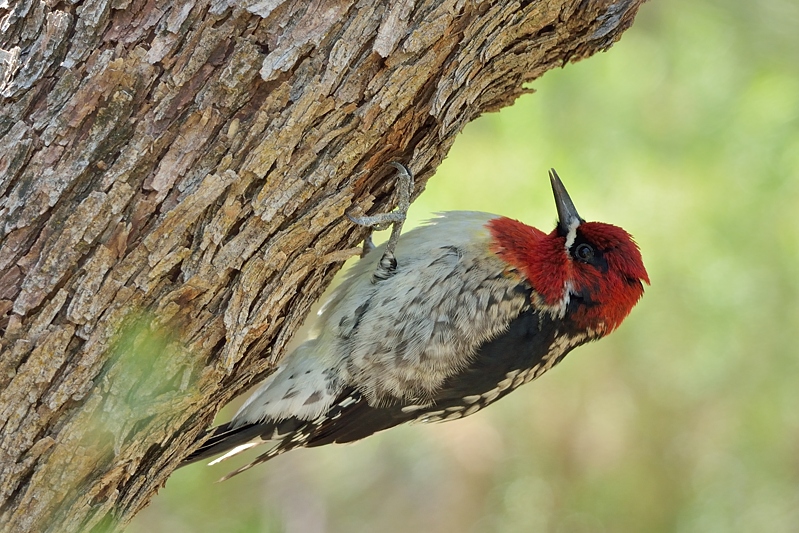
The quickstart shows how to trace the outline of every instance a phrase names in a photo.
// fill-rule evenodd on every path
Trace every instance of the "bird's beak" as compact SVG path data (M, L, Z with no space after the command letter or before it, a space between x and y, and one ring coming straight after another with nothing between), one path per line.
M557 209L558 217L558 228L562 231L563 235L567 235L571 229L575 228L584 221L579 215L570 197L557 173L554 168L549 171L550 178Z

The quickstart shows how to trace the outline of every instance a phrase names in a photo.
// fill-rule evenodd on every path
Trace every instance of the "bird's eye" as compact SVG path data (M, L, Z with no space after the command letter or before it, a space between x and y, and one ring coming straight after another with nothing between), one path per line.
M589 262L594 256L594 250L591 245L584 243L580 243L576 248L574 252L575 258L581 261L585 262Z

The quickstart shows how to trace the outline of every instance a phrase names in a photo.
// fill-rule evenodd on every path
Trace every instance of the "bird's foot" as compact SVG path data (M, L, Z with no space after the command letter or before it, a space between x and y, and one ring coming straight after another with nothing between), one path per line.
M373 231L380 231L392 226L392 231L387 243L383 254L372 277L372 283L387 279L393 275L396 269L397 263L394 255L397 242L410 205L411 197L414 187L414 180L411 171L403 165L397 162L391 162L390 165L394 166L399 172L398 187L398 197L397 207L394 211L370 216L357 217L349 216L350 220L356 224L368 227ZM363 257L375 248L370 233L364 241Z

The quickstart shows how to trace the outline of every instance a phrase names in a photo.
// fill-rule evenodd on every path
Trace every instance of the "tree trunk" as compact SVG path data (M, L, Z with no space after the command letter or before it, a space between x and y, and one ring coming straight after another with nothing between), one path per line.
M0 527L5 533L118 530L146 505L221 406L272 369L306 312L365 233L347 220L344 213L390 209L394 183L390 160L407 163L417 175L417 193L445 155L460 129L479 114L511 104L544 71L608 48L631 23L641 0L478 2L447 0L384 0L240 1L92 0L69 2L0 0L0 427Z

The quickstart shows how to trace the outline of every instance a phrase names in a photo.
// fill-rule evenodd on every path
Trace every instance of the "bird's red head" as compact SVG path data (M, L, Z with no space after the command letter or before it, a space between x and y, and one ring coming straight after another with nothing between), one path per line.
M545 307L554 313L563 313L576 329L591 332L592 336L603 336L618 327L644 293L643 283L650 283L639 249L629 233L619 227L599 222L585 222L578 214L554 168L550 174L559 217L558 225L549 235L517 221L502 217L489 221L489 228L493 237L492 250L522 274L533 287L534 305Z

